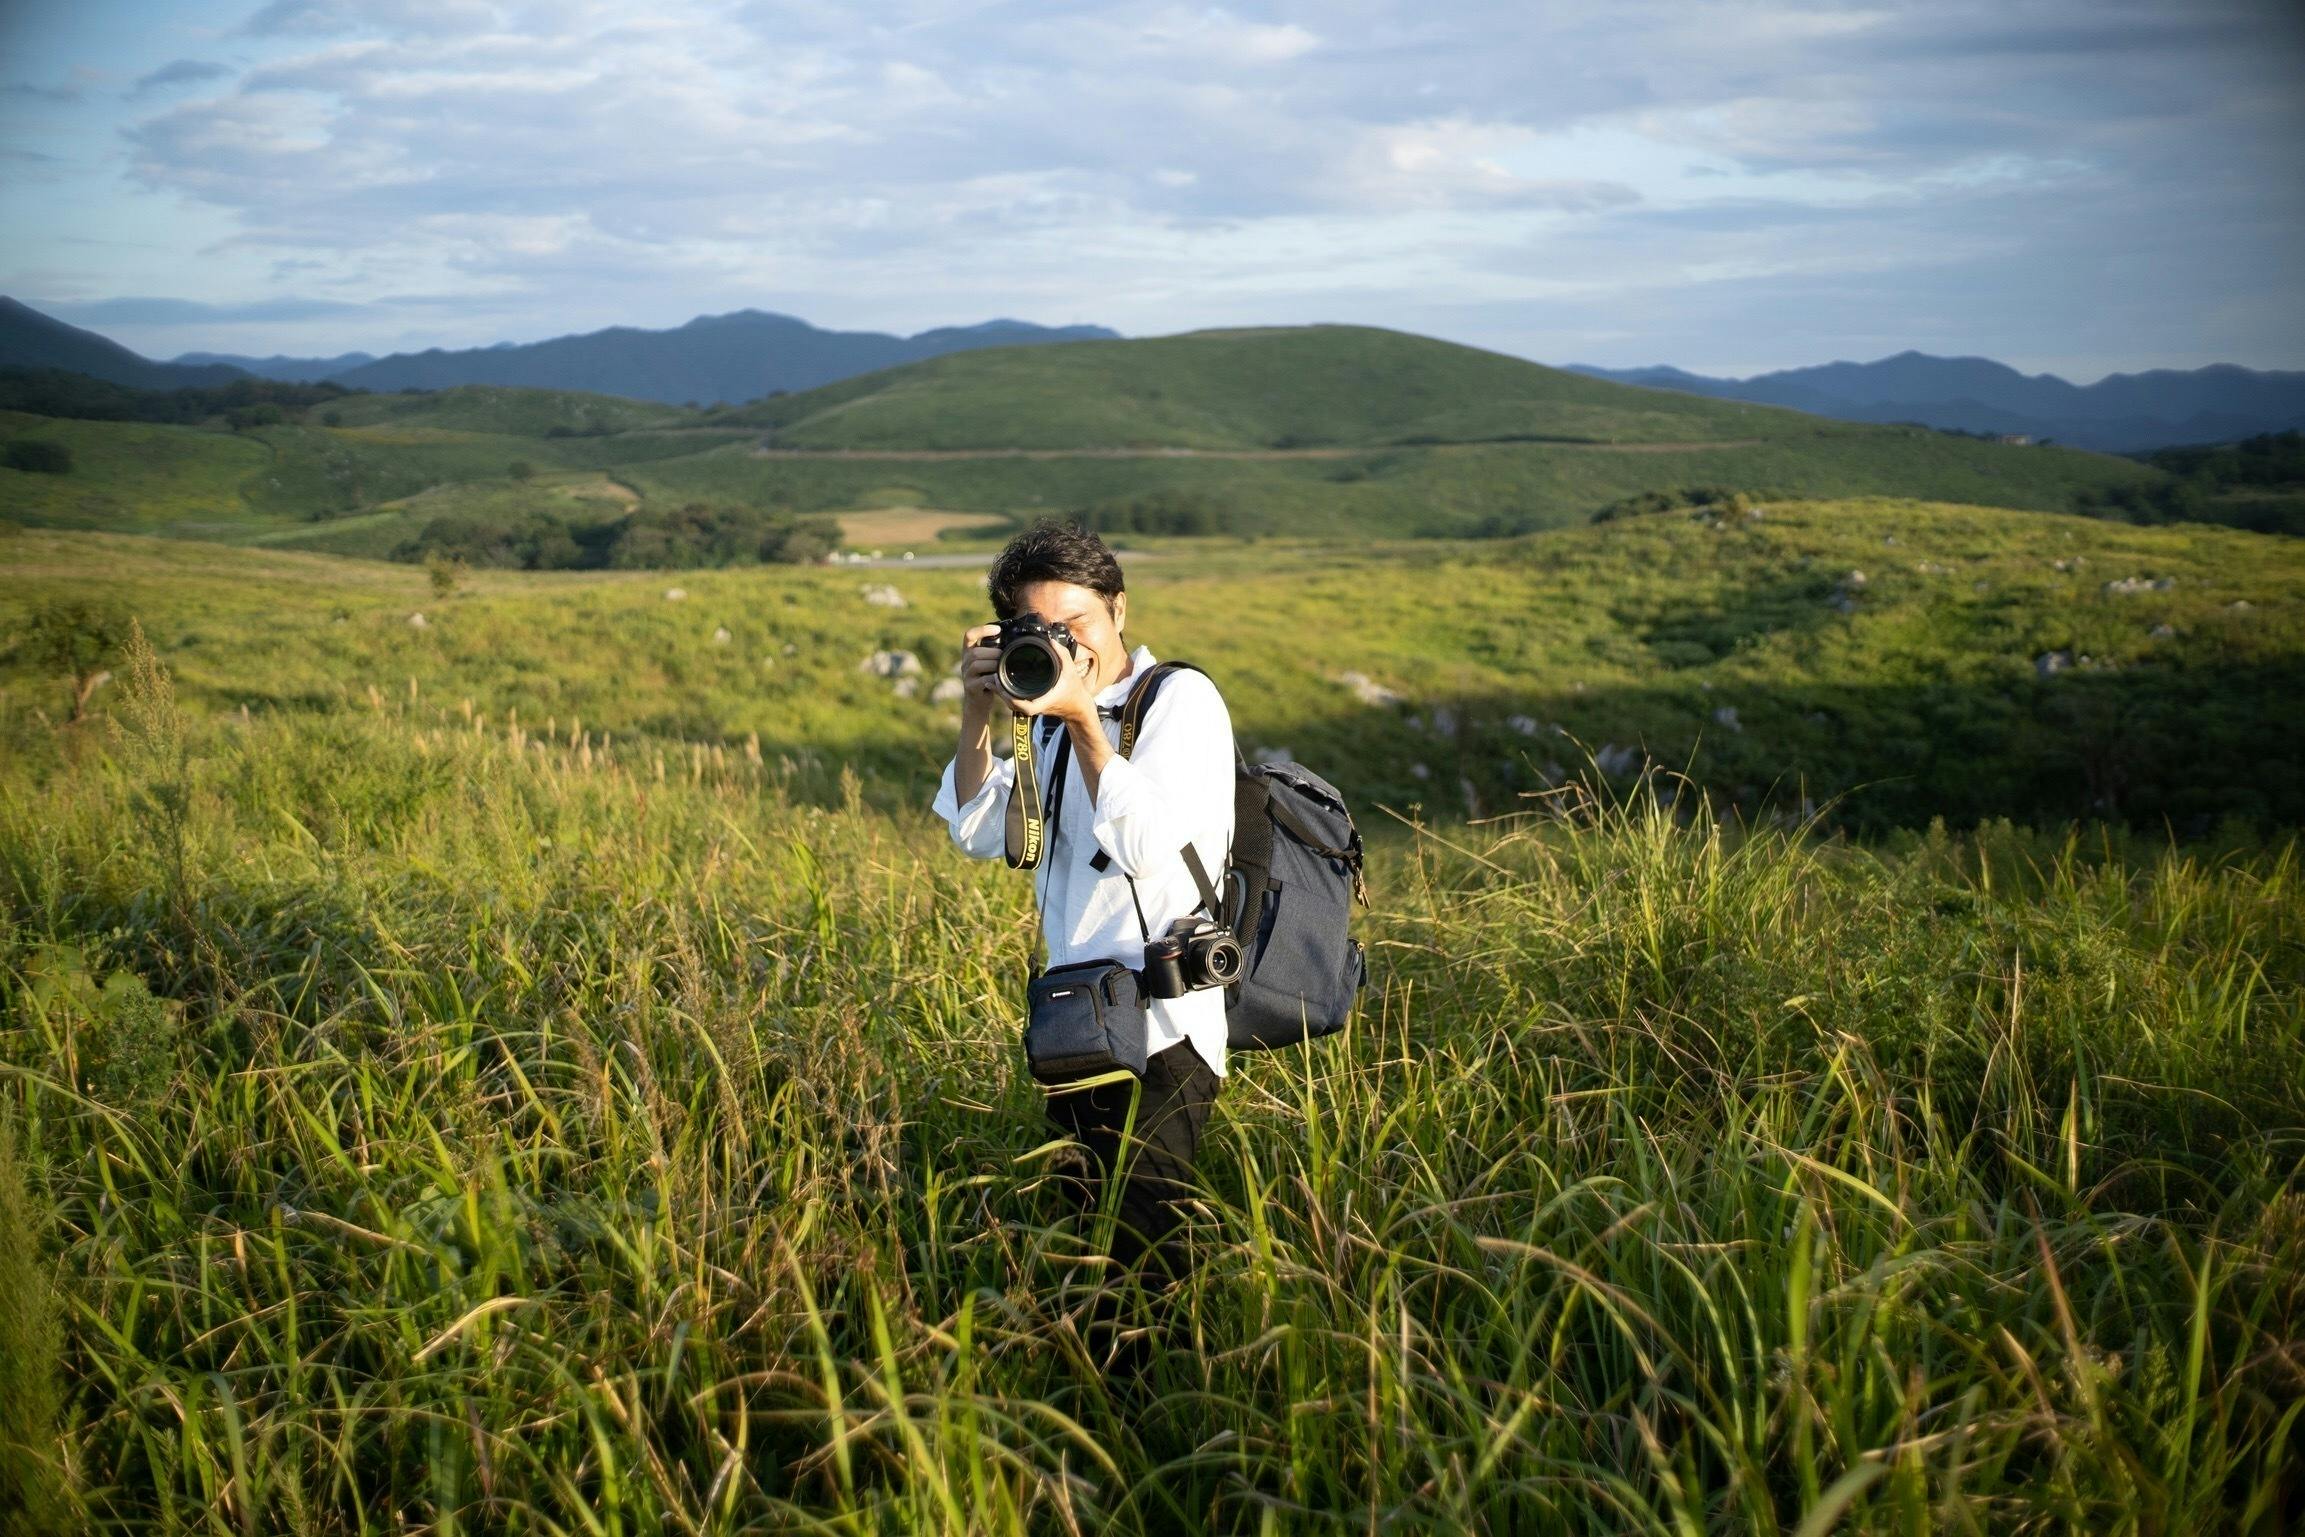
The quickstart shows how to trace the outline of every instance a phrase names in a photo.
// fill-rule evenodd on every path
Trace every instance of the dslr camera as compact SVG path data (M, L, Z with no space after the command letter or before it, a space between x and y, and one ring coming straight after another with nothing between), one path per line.
M996 680L1003 692L1019 701L1038 699L1057 685L1079 650L1069 631L1031 612L1002 621L993 642L999 649Z
M1242 949L1228 927L1203 917L1188 916L1174 921L1165 933L1146 942L1141 978L1146 996L1154 998L1174 998L1199 989L1229 986L1240 980L1245 965Z

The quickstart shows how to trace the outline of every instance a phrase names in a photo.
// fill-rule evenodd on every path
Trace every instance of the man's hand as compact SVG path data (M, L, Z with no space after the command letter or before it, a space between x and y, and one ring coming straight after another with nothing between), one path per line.
M964 687L963 714L980 726L991 717L996 703L1005 702L1006 698L997 681L999 650L995 643L1001 627L997 623L974 626L965 632L960 665L960 676Z
M1098 723L1097 705L1087 681L1094 659L1084 651L1071 657L1057 684L1046 693L1032 700L1008 700L1010 707L1017 714L1027 716L1049 716L1069 725L1084 723L1093 729Z

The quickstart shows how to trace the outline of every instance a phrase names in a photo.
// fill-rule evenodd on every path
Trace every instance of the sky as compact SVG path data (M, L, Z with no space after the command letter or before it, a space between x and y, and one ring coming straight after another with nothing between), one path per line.
M1004 317L1157 335L1214 326L1340 322L1390 326L1539 360L1740 374L1907 350L1992 357L2080 381L2148 367L2305 367L2305 5L2296 0L1933 0L1821 5L1711 0L1351 0L1218 6L1025 0L183 0L0 0L0 292L159 358L194 350L303 356L483 345L759 307L839 328L906 332Z

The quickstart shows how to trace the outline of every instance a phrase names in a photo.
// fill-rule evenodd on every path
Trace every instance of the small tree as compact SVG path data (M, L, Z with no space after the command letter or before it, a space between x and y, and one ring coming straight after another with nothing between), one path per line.
M432 591L437 598L445 599L455 592L469 569L461 557L452 557L436 552L427 557L425 564Z
M533 477L536 472L532 463L524 460L515 460L508 467L511 478L518 481L525 481Z
M21 471L59 475L70 473L75 465L71 448L65 443L44 439L18 439L0 446L0 465Z
M109 666L128 638L131 621L115 608L83 599L58 599L35 607L26 623L19 652L36 665L71 678L72 689L71 722L82 720L89 698L110 679Z

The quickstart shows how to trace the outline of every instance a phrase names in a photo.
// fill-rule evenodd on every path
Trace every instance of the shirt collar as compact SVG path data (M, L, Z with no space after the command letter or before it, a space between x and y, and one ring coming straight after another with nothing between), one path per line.
M1131 667L1127 674L1106 687L1095 696L1095 702L1101 709L1109 707L1114 709L1123 704L1130 692L1147 671L1156 664L1153 654L1147 646L1139 645L1131 652Z

